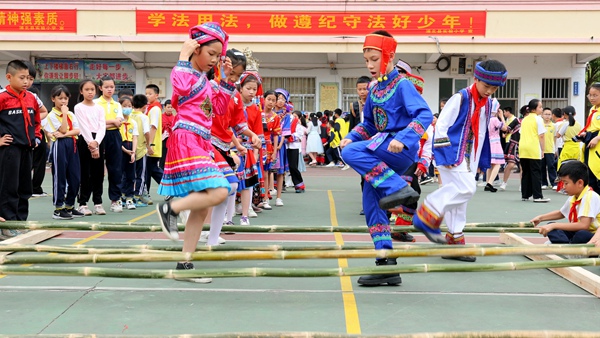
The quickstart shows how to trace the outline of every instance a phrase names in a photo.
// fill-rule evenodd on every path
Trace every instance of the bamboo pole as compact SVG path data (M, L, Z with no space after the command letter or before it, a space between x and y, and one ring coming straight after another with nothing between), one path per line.
M508 330L506 331L476 331L454 332L429 332L393 335L360 335L360 337L383 338L500 338L519 338L523 337L534 338L600 338L600 332L584 332L562 331L540 330L536 331L532 330ZM358 336L353 334L318 332L228 332L226 333L194 334L186 334L168 335L169 338L355 338ZM0 334L0 338L105 338L114 337L114 335L92 334L57 334L31 335L4 335ZM142 338L156 338L156 335L136 335L133 337Z
M0 223L0 229L31 230L56 230L101 231L140 232L162 232L161 225L155 224L109 223L67 222L24 222L10 221L8 222ZM367 233L369 229L365 226L347 226L343 227L323 226L297 226L273 225L271 226L223 226L222 231L227 232L275 233L285 233L289 232L298 233L310 232L311 233L320 232L331 233L335 232L354 233ZM464 232L538 233L537 228L527 227L519 227L520 223L481 223L476 226L466 227ZM413 232L418 231L413 227L392 227L392 232ZM512 225L512 227L497 227L502 224L507 225ZM180 225L178 230L183 231L186 226ZM208 230L210 225L205 225L203 230ZM444 226L441 231L447 230Z
M355 267L333 268L305 269L275 268L221 268L190 270L166 270L130 269L95 267L63 267L29 266L12 265L0 266L0 273L7 275L67 276L109 277L128 278L175 279L237 277L329 277L358 276L376 274L409 273L452 272L514 271L519 270L541 269L576 266L595 266L600 265L600 259L595 258L555 261L511 262L498 263L440 264L417 264L395 265L372 267Z
M220 261L243 260L280 260L313 259L364 258L430 257L435 256L479 256L556 254L590 256L600 254L600 248L592 247L550 247L546 246L514 247L464 248L459 246L447 246L448 248L440 249L418 248L406 250L353 250L289 251L237 251L203 252L192 253L149 251L142 254L75 254L53 255L21 255L0 257L0 264L49 264L82 263L135 262L194 261Z
M540 330L536 331L532 330L508 330L506 331L476 331L454 332L429 332L393 335L360 335L360 337L395 338L500 338L519 338L523 337L536 338L600 338L600 332L584 332L562 331ZM358 336L353 334L318 332L228 332L226 333L194 334L188 334L168 335L169 338L355 338ZM114 335L92 334L43 334L42 338L103 338L114 337ZM0 338L40 338L40 335L4 335L0 334ZM156 338L156 335L134 335L138 338Z
M13 244L7 245L0 243L0 252L40 252L74 254L91 254L148 253L170 251L182 251L182 245L110 245L94 246L82 245L54 246L38 244L36 245ZM266 245L238 245L229 244L215 246L197 245L196 252L240 251L288 251L351 250L366 250L374 248L372 244L358 245L349 244L341 245L297 245L293 244L289 245L284 244ZM456 248L448 245L439 245L427 243L403 244L399 244L395 243L393 248L401 250L422 249L444 249L446 250ZM555 248L566 247L593 247L593 244L553 244L544 246ZM500 245L491 243L489 244L466 244L460 248L486 248L497 247ZM500 246L504 248L509 247L531 247L531 245L515 245L511 246Z

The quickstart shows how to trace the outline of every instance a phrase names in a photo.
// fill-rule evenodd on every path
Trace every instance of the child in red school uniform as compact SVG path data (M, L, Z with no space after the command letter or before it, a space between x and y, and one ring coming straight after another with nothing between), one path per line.
M27 65L22 60L13 60L8 63L6 70L6 77L10 85L0 92L0 139L3 144L0 148L0 217L9 220L18 220L23 221L27 220L29 211L29 199L32 194L32 182L31 178L32 160L32 152L34 147L41 142L41 135L39 112L40 107L34 95L27 91L29 84L29 73ZM6 231L2 231L3 236L9 235Z

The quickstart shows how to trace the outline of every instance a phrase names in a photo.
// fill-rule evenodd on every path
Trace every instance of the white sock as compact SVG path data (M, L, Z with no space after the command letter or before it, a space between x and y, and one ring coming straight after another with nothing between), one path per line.
M211 217L210 231L209 236L207 241L207 245L218 245L218 238L220 234L223 225L223 221L227 208L227 199L218 205L213 207Z
M233 217L235 214L235 192L237 189L237 183L233 183L235 184L232 184L232 188L233 194L228 196L226 202L227 200L226 217L226 222L232 222Z

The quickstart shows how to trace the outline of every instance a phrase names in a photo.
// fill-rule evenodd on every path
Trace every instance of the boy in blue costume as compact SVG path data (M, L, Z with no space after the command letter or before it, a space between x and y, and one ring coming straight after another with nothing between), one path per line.
M365 179L363 194L363 206L368 227L376 249L392 249L389 221L386 210L418 201L419 195L401 176L415 161L419 146L419 141L432 121L431 111L410 80L400 75L392 63L397 44L394 38L387 31L377 31L366 36L363 51L369 73L379 81L371 85L363 110L364 114L364 122L357 125L341 142L343 160ZM380 274L360 277L358 284L375 286L383 284L396 285L402 283L399 274ZM396 259L377 259L376 265L396 265Z

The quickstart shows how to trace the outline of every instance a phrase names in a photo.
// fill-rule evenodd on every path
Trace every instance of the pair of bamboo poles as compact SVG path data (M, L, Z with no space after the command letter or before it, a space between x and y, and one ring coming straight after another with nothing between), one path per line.
M223 268L190 270L186 271L178 270L129 269L97 267L80 267L16 266L20 264L51 264L184 261L267 260L341 258L380 258L454 256L526 255L549 254L574 255L583 257L600 255L600 249L590 245L557 245L501 246L477 245L454 246L425 244L421 245L401 245L392 250L373 250L371 245L322 245L300 246L294 245L238 246L229 245L212 247L200 246L196 253L182 253L180 245L175 245L91 247L87 246L0 245L0 251L11 252L38 252L57 253L61 255L25 255L5 256L0 258L0 274L90 276L133 278L169 278L180 279L206 277L311 277L356 276L381 273L458 272L502 271L600 265L600 258L583 258L558 261L516 262L496 263L406 264L391 266L306 269L292 268ZM158 224L102 223L72 222L67 223L45 222L0 222L0 229L35 230L78 230L101 231L155 232L162 230ZM222 231L249 232L343 232L368 233L367 227L339 227L319 226L305 227L272 225L274 226L224 226ZM538 233L531 223L475 223L466 225L465 232L501 232ZM402 227L401 231L415 231L410 227Z

